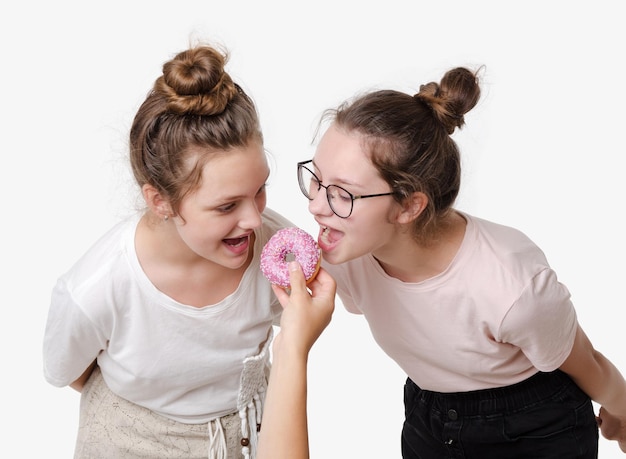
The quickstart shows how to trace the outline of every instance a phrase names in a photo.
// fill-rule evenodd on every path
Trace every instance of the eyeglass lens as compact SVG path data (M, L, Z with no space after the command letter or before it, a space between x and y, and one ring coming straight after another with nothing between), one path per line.
M299 178L301 190L309 200L314 200L322 187L326 188L327 199L332 211L340 217L345 218L351 215L353 199L352 195L341 187L334 185L323 186L317 176L305 166L301 166Z

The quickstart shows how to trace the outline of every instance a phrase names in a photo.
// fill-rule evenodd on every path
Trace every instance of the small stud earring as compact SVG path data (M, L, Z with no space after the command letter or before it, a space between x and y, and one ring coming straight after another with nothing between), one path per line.
M167 215L164 216L164 221L168 221L169 220L169 216Z

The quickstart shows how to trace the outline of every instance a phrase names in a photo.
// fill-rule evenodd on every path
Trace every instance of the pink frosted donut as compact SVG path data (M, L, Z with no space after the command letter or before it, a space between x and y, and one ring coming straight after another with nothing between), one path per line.
M317 243L313 237L305 231L296 227L289 227L278 230L269 240L265 245L261 253L260 267L262 272L267 279L273 284L279 285L283 288L288 288L290 284L288 266L288 257L291 253L294 259L301 265L307 283L313 280L319 270L320 262L320 251Z

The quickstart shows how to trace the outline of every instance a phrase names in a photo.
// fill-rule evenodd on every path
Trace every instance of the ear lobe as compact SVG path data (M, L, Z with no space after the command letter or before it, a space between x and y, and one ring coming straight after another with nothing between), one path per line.
M421 192L415 192L405 200L402 205L402 209L397 218L398 223L404 224L409 223L415 220L427 206L428 202L427 196Z
M142 188L142 194L147 205L151 212L160 218L166 220L172 215L172 210L168 200L162 196L160 192L153 186L149 184L144 184Z

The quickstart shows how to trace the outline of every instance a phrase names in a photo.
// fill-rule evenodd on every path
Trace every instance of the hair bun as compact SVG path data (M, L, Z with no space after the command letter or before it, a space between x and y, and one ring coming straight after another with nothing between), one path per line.
M155 88L165 94L168 102L167 110L177 114L214 115L223 112L227 105L237 93L237 88L224 67L228 59L228 53L221 53L213 48L206 46L200 46L181 52L163 66L163 76L158 79Z
M452 134L456 128L460 128L465 124L464 115L474 107L480 98L480 89L477 74L463 67L459 67L450 70L444 75L440 83L431 82L421 86L419 91L414 98L428 105L432 110L435 117L442 125L448 134Z

